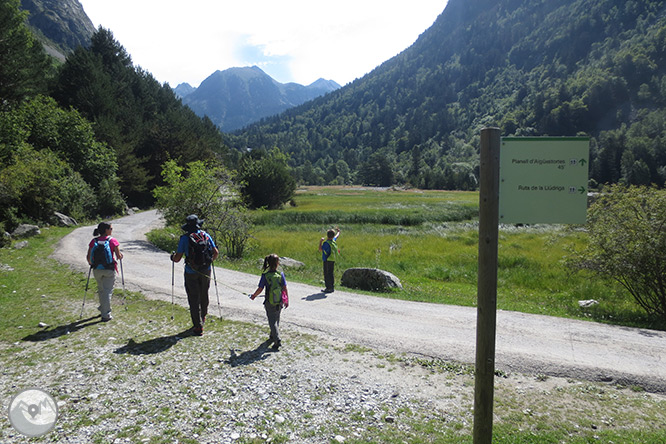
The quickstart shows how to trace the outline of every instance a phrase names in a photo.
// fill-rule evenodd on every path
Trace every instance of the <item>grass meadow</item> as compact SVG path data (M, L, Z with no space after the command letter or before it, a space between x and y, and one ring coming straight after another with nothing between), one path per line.
M407 300L470 306L475 306L477 293L478 221L478 192L377 189L350 187L308 187L297 190L293 205L274 211L256 211L253 215L255 223L250 248L242 260L222 259L219 266L257 274L261 258L272 253L302 261L306 267L286 270L287 279L317 285L323 285L321 255L318 251L319 240L329 228L337 226L342 231L338 244L341 254L336 265L336 282L339 289L340 277L345 269L355 267L379 268L391 272L401 280L404 289L376 295ZM585 232L579 227L551 225L501 226L498 259L498 309L565 317L580 318L616 324L664 329L663 323L649 319L628 294L615 283L587 273L580 273L567 267L566 260L572 248L585 248ZM153 233L150 237L156 244L173 242L174 235L181 234L175 227L166 233ZM584 309L579 306L578 300L598 300L598 305ZM167 252L176 245L162 245Z

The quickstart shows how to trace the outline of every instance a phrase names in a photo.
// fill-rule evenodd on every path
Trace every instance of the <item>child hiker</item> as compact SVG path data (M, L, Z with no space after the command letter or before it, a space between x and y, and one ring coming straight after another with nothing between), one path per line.
M106 323L112 319L111 312L111 300L117 269L115 258L122 260L123 256L119 249L119 242L111 236L113 228L110 223L104 222L100 222L93 233L94 238L90 241L87 253L87 260L92 270L98 286L98 295L100 304L98 308L101 314L101 320Z
M288 299L287 285L284 273L276 271L279 265L279 256L275 254L270 254L264 258L263 271L258 286L255 292L249 296L253 301L261 292L265 288L266 288L264 305L270 329L269 343L273 343L273 349L278 350L281 345L281 340L279 332L280 315L283 305L282 293L284 292Z
M340 230L337 226L335 230L329 229L327 233L327 239L321 237L319 244L319 251L322 251L323 269L325 288L321 291L324 293L330 293L334 292L334 269L336 260L339 252L336 241L340 234Z

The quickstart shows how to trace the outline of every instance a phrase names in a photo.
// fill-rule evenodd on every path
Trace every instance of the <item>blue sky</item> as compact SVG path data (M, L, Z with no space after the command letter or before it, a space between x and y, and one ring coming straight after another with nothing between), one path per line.
M294 82L307 85L323 77L343 85L361 77L411 45L424 30L428 29L446 6L446 0L339 0L335 2L324 2L313 0L189 0L79 0L95 26L111 29L116 39L130 53L135 64L152 73L159 82L168 82L173 88L184 81L195 87L216 70L256 65L281 83Z

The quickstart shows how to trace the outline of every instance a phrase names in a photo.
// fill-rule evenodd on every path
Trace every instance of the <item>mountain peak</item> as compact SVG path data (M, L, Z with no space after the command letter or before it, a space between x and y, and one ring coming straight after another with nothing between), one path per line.
M336 82L332 80L328 80L321 78L319 78L314 82L307 86L313 88L323 89L327 89L330 91L341 88L341 86Z
M257 66L250 67L235 67L224 70L218 70L205 79L197 89L181 95L183 103L187 105L199 116L207 116L223 131L234 131L266 117L278 114L288 109L340 88L335 81L320 79L308 86L292 83L282 84L274 79ZM177 87L178 93L187 91L186 87L181 88L182 84Z
M193 87L188 83L181 83L173 90L176 96L182 99L183 98L195 91L195 88Z

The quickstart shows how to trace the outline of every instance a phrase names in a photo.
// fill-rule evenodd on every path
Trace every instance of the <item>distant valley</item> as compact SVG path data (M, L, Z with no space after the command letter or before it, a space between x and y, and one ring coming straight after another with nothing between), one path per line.
M406 184L423 189L476 189L478 185L478 134L481 127L498 126L504 136L590 136L590 187L605 183L666 184L666 50L666 0L625 1L616 0L449 0L443 13L410 47L345 87L321 79L308 86L278 83L258 67L235 68L215 72L197 88L185 84L175 87L180 99L166 92L197 119L205 114L204 125L227 132L222 145L236 154L229 157L236 160L250 147L257 152L278 148L289 155L289 164L298 183L333 184L358 183L383 186ZM59 98L64 105L75 107L96 124L102 103L102 110L116 110L120 103L153 106L140 88L129 89L112 74L113 66L102 66L93 58L67 64L76 69L95 68L76 81L71 73L62 77L72 88ZM89 35L88 21L78 0L22 0L23 8L32 12L28 22L43 42L52 25L61 31L50 38L58 45L71 48L68 37ZM124 141L101 137L110 116L105 116L96 127L101 139L120 150L121 141L134 149L143 168L153 168L146 155L162 160L155 146L164 146L170 154L178 144L164 137L165 123L135 126L147 135ZM126 125L126 115L112 115L118 125ZM165 119L164 108L149 114ZM138 174L126 179L124 185L136 183ZM105 46L90 49L96 58ZM131 68L130 56L119 61ZM81 83L98 88L81 89ZM130 90L136 97L123 97ZM159 171L151 171L152 177L159 177ZM119 89L107 92L111 84Z

